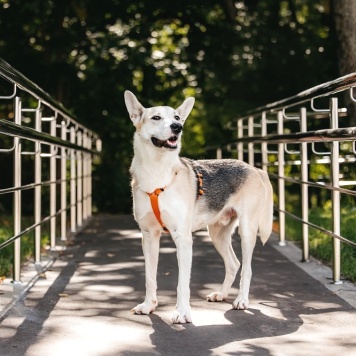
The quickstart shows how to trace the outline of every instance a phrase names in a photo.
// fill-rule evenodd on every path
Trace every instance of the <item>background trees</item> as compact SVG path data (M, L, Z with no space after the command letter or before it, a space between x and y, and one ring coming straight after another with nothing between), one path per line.
M197 100L184 134L184 155L203 156L205 147L228 139L224 125L238 113L250 108L289 96L307 88L338 76L337 40L332 6L329 0L251 0L239 1L227 0L181 1L177 2L133 0L108 0L104 1L86 0L49 1L33 0L0 0L0 56L10 63L73 111L77 117L101 136L104 145L101 165L95 168L95 203L100 211L129 212L131 205L128 170L131 159L133 128L124 107L123 92L128 89L136 93L145 106L164 104L175 106L187 96L195 96Z

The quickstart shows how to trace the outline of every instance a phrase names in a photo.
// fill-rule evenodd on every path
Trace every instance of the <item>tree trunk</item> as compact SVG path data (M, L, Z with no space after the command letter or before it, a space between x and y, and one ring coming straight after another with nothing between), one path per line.
M356 71L356 0L333 0L332 4L334 16L335 26L338 43L339 67L340 75L345 75ZM346 103L348 110L349 123L354 126L356 126L356 103L352 102L347 92L347 98L345 97Z

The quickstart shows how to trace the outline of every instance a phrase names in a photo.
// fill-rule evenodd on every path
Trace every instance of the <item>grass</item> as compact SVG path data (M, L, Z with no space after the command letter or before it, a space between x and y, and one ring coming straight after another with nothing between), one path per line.
M333 261L333 239L320 231L310 227L309 230L309 246L310 254L318 259L331 266ZM341 243L341 271L343 276L347 279L353 282L356 282L356 248L353 247L344 243ZM343 208L341 212L341 235L349 240L356 242L356 207L351 205ZM309 211L309 221L328 230L332 230L332 216L330 202L327 202L323 208L314 208ZM288 217L286 219L286 235L287 239L301 242L302 231L300 223Z
M13 270L13 255L14 251L13 244L10 245L1 250L0 251L0 277L11 277ZM34 232L31 232L27 235L21 237L21 263L33 258L34 250ZM2 217L0 220L0 243L2 243L8 239L13 236L13 223L11 217ZM25 227L30 225L33 223L31 218L24 217L22 221L22 226ZM48 244L48 235L43 234L41 241L41 246Z

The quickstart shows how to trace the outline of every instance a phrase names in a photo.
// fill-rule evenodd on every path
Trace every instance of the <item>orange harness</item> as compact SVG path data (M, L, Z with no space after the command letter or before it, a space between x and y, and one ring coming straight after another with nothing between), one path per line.
M163 228L164 232L170 233L169 232L168 230L161 219L161 217L158 200L159 194L163 192L164 190L164 188L157 188L151 193L146 193L149 195L152 209L156 218L160 224Z
M160 224L162 227L165 233L169 233L169 231L163 222L161 218L161 215L159 207L159 195L167 188L165 187L163 188L158 188L153 191L153 192L149 193L147 192L148 196L150 197L150 201L152 209L157 220ZM197 198L198 200L200 196L204 194L203 187L203 176L199 171L195 170L195 172L197 180Z

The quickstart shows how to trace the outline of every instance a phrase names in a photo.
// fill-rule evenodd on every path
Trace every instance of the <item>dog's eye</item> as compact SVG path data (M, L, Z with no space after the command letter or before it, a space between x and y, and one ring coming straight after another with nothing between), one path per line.
M176 115L176 116L173 117L178 121L180 120L180 117Z
M157 116L154 116L150 119L155 120L157 121L161 119L161 117L156 115Z

